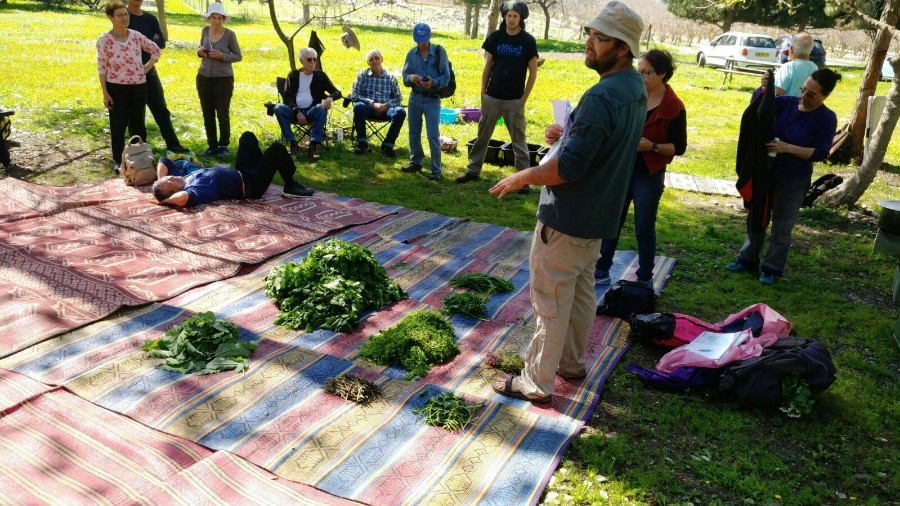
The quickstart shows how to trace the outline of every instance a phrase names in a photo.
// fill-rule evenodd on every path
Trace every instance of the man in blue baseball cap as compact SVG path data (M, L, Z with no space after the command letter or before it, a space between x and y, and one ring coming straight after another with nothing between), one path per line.
M431 28L428 24L420 23L413 28L413 38L416 44L407 54L402 71L403 84L411 89L408 105L408 121L410 156L410 163L404 166L401 170L408 173L418 173L423 169L424 153L421 141L422 119L424 115L431 158L431 163L429 179L438 180L442 178L439 123L440 125L440 89L447 85L450 79L449 62L446 51L441 46L430 44Z

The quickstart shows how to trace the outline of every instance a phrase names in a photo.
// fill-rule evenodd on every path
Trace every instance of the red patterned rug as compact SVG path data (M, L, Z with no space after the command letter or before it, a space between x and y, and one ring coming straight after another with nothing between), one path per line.
M120 180L109 181L88 187L58 188L43 187L8 178L0 181L0 357L60 333L104 317L120 307L168 299L188 289L236 274L242 263L257 263L277 254L352 225L368 223L391 213L392 209L322 193L307 199L286 199L273 186L262 199L250 201L225 201L188 210L178 210L158 205L146 191L124 186Z

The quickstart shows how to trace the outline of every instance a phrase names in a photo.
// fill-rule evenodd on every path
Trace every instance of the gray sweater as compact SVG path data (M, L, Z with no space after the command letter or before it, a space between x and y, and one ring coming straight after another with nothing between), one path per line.
M213 49L221 51L224 55L223 59L219 60L208 57L202 57L201 64L198 73L205 77L227 77L235 75L231 63L241 61L242 57L241 51L235 33L231 30L225 27L225 33L218 41L212 42L209 37L209 26L202 28L200 46L208 50Z

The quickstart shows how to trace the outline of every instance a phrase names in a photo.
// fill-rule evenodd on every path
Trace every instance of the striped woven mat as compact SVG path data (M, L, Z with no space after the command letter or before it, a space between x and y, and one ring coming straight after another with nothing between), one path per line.
M502 373L482 364L489 352L521 353L526 349L535 328L529 300L527 262L530 233L399 208L393 215L347 230L338 237L366 246L409 293L411 298L367 315L353 333L291 331L271 324L278 312L262 291L262 280L273 265L303 259L311 244L290 252L240 276L190 290L170 300L123 314L43 342L0 361L0 366L48 385L61 385L83 399L165 433L200 444L211 450L235 455L278 476L347 499L373 504L535 504L566 447L595 408L605 379L628 348L627 331L619 320L598 316L587 346L588 376L580 381L557 380L553 402L542 407L497 395L490 386ZM489 321L451 317L462 353L417 382L406 381L402 369L375 366L357 359L358 349L368 336L395 323L414 308L439 308L450 278L466 272L482 272L510 279L516 287L512 293L494 296L488 305ZM161 370L139 350L143 340L158 338L167 329L196 312L209 310L239 326L242 339L260 342L246 374L223 373L206 376L184 375ZM456 433L428 426L412 412L432 395L448 391L483 404L472 424ZM349 403L321 389L326 380L343 372L365 376L383 388L383 396L365 407ZM637 257L633 252L617 252L612 276L633 276ZM673 258L657 258L655 286L660 290L674 265Z

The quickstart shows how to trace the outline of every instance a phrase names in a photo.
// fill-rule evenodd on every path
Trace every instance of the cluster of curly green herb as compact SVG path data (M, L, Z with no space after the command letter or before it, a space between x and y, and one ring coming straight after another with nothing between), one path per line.
M142 345L142 350L148 352L149 358L166 359L158 368L181 373L195 372L202 375L228 370L243 372L249 364L250 354L257 349L257 344L239 340L237 327L227 320L216 318L212 312L203 312L190 317L167 331L162 339L146 340Z
M448 392L430 398L419 408L412 410L413 414L422 415L427 425L442 427L449 431L456 431L462 429L473 419L474 415L483 404L479 403L471 404L466 403L464 399Z
M402 319L396 325L370 337L360 348L360 357L382 365L391 365L403 367L407 372L407 379L425 376L433 365L445 362L460 352L452 325L439 314L430 311L418 310L410 313Z
M298 263L290 262L272 269L266 277L264 284L267 295L275 301L279 308L279 315L274 322L292 329L311 331L320 328L338 331L349 331L357 326L361 314L367 310L380 308L404 298L408 295L399 285L388 278L386 271L377 261L372 252L356 244L334 239L314 246L303 261Z

